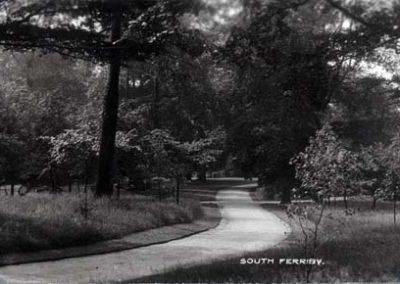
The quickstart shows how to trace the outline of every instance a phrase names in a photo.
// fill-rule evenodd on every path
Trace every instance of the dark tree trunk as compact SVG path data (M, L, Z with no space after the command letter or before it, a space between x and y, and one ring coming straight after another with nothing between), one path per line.
M377 198L373 197L373 201L372 208L374 211L376 208Z
M346 189L344 192L344 197L343 195L345 208L347 211L348 207L347 194L347 193Z
M157 178L159 178L158 185L158 191L159 201L162 201L162 197L161 182L160 177Z
M180 178L178 175L176 178L176 203L179 204L180 200Z
M289 166L291 167L286 167L282 170L282 174L280 176L277 181L279 183L280 199L281 204L287 204L291 202L291 190L296 184L295 174L295 170L293 166Z
M15 185L12 181L11 186L10 192L11 196L14 196L15 189Z
M119 101L119 83L121 64L121 55L119 49L112 50L110 65L108 86L107 87L107 92L104 101L102 123L101 143L100 144L99 163L97 177L96 196L112 195L113 191L114 160L115 144L115 139L117 128ZM121 1L115 1L115 13L112 26L111 36L111 40L113 43L119 40L121 36L121 20L122 16L121 5Z
M72 191L72 181L70 175L68 178L68 192L71 193Z
M202 167L202 169L201 167L198 173L198 179L201 181L206 181L206 169Z
M87 162L85 162L85 170L84 185L85 195L87 192L87 190L89 182L89 166Z
M52 164L50 166L50 177L51 185L51 189L53 193L56 191L56 186L55 179L54 168Z
M397 211L396 213L397 205L397 195L395 192L394 196L393 209L393 217L394 225L396 225L396 217Z
M286 204L291 202L291 196L290 187L285 186L285 187L282 188L281 195L281 202L282 204Z
M160 121L160 112L159 108L160 102L160 91L159 84L158 71L155 75L153 81L154 79L153 100L152 112L153 128L155 129L159 129L161 128Z
M120 197L121 187L119 184L116 189L117 189L117 199L121 198Z

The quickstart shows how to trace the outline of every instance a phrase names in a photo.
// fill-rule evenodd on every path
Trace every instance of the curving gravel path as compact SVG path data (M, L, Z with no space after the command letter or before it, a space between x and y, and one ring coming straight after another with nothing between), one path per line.
M273 214L263 209L253 202L248 192L240 187L250 187L251 185L232 187L228 190L219 191L215 199L220 203L222 220L219 226L214 229L183 239L167 243L109 254L68 259L57 261L8 266L0 268L0 278L10 283L93 283L128 280L151 275L178 266L192 265L198 263L234 256L239 256L246 252L259 251L269 248L284 240L290 231L290 227Z

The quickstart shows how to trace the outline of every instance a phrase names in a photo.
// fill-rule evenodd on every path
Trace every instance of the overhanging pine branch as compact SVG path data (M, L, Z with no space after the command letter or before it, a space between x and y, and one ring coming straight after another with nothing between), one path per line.
M369 28L379 28L379 26L377 26L369 22L363 18L355 14L348 9L347 9L340 4L339 1L331 0L324 0L328 3L333 7L341 12L348 17L356 21Z

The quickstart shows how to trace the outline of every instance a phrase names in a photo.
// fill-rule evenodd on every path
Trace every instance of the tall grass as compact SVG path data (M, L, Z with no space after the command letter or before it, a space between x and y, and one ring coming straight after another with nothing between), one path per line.
M353 215L346 215L343 211L329 209L323 225L323 233L320 241L319 254L326 260L328 264L325 270L321 275L328 279L336 279L346 281L367 281L371 282L382 281L400 281L400 261L399 257L400 247L400 226L393 225L393 213L389 210L355 212Z
M83 213L85 205L83 196L68 194L31 194L23 197L17 197L1 196L0 201L0 254L15 252L66 247L68 246L83 245L103 240L117 238L130 233L172 224L190 222L202 215L202 209L198 202L186 199L180 206L171 201L160 202L148 200L134 196L125 196L118 199L103 198L97 199L92 196L88 196L87 211L87 219Z

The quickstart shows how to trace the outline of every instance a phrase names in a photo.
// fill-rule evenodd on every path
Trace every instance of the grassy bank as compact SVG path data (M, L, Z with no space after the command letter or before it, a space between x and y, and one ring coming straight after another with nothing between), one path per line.
M106 198L96 199L92 197L88 198L87 206L85 206L84 197L74 194L32 194L22 197L0 196L0 254L15 252L39 250L89 244L103 240L117 238L135 232L172 224L190 222L202 216L202 209L198 202L186 198L181 205L176 205L172 200L163 202L153 201L137 196L125 196L118 199L112 199Z
M382 204L377 211L370 210L370 203L354 202L357 206L351 215L346 214L339 203L334 209L332 206L326 209L324 218L321 225L320 236L315 258L322 258L325 263L322 267L314 266L311 275L311 282L351 282L355 281L377 282L400 281L400 261L398 257L400 249L400 224L394 228L392 213L390 209L390 204ZM305 266L282 265L276 264L244 265L240 264L241 258L272 258L276 260L282 258L304 258L303 247L301 243L304 239L298 222L287 217L284 206L268 204L263 206L291 224L293 232L286 241L274 248L258 253L254 253L222 261L219 261L185 269L180 269L160 275L139 280L143 282L214 282L223 283L228 282L273 283L304 282Z

